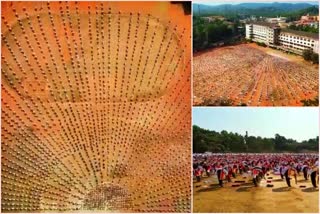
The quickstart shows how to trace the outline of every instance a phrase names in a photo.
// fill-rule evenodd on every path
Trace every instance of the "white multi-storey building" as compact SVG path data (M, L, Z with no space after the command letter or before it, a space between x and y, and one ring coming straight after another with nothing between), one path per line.
M310 33L301 31L297 31L288 29L282 29L279 38L279 45L285 50L287 50L298 54L302 54L304 50L308 49L312 49L314 53L319 53L319 39L317 34Z
M280 31L280 27L276 24L270 23L260 22L262 23L257 22L259 23L252 23L246 24L246 38L256 42L260 42L264 43L269 46L273 46L277 44L278 40L278 35Z
M281 29L277 24L265 23L250 23L246 25L246 38L256 42L262 42L271 47L279 48L280 49L302 55L303 50L310 49L315 53L319 53L319 41L318 34L310 33L308 32L298 31L287 29Z

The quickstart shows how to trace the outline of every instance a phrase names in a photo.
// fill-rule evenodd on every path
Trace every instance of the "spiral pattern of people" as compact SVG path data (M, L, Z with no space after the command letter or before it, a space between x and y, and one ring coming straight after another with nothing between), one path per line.
M296 108L287 109L283 108L262 109L222 108L217 109L207 108L193 108L193 211L209 213L228 213L232 212L245 213L251 212L256 213L298 213L302 212L319 213L319 156L318 152L319 146L319 127L318 123L319 113L317 108L310 108L306 109Z
M2 42L1 70L2 74L1 161L1 212L191 212L191 175L190 171L191 155L191 78L191 2L185 2L64 2L41 2L2 2L2 20L1 24Z

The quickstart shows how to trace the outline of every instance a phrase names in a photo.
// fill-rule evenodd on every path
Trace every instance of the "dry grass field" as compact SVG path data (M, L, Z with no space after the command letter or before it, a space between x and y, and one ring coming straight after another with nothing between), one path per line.
M228 183L222 188L218 187L218 182L215 175L209 178L205 178L199 183L194 180L193 187L193 212L218 213L222 212L225 213L233 212L244 213L298 213L302 212L309 213L319 213L319 191L313 188L310 179L306 182L301 174L298 178L298 183L296 184L292 181L292 187L288 188L284 180L281 180L279 175L269 175L272 177L271 182L275 187L266 187L267 181L262 179L260 187L254 187L253 183L249 181L249 178L243 179L240 175L234 180L246 181L238 187L232 187L232 183ZM305 188L300 188L300 186L305 186Z
M303 61L302 57L298 56L289 55L273 49L260 47L254 44L240 44L242 45L231 46L214 49L195 55L193 59L193 91L194 99L193 104L197 106L208 105L219 105L223 100L227 100L234 105L263 106L302 106L301 100L308 99L315 99L318 95L318 66Z

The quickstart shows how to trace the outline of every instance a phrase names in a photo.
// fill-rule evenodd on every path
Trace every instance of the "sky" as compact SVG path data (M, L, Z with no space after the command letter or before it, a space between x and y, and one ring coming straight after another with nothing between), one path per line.
M236 132L241 135L245 135L247 130L249 136L274 137L276 133L286 137L294 139L298 141L306 140L319 136L319 126L318 122L319 118L319 109L306 107L289 107L283 108L279 107L275 108L253 108L249 107L241 108L226 107L228 108L210 107L209 108L203 107L196 108L193 108L193 124L203 128L220 132L223 130L230 132Z
M222 0L224 1L218 0L194 0L193 3L209 5L213 5L228 4L235 4L251 2L256 3L269 3L278 2L295 3L303 3L318 4L317 1L309 1L297 0L293 1L283 0Z

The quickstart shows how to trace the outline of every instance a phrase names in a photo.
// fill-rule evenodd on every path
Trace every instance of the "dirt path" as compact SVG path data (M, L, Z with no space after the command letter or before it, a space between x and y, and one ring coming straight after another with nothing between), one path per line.
M287 212L296 213L300 212L315 213L319 212L319 198L318 191L312 187L310 180L305 181L302 176L298 176L298 184L292 184L292 188L288 188L284 180L283 182L278 175L269 175L274 178L267 180L272 180L273 188L266 187L267 182L263 179L260 187L254 187L252 183L247 179L241 179L240 174L238 178L233 180L233 182L236 180L247 181L238 187L231 187L231 183L226 184L224 188L217 187L217 181L216 176L204 179L199 183L194 181L193 196L193 212L209 212L213 213L220 212L267 212L276 213ZM300 188L300 186L305 184L306 188Z
M247 44L256 49L258 49L270 55L284 59L288 60L289 61L297 63L305 66L309 66L317 68L318 66L304 60L303 57L296 55L292 54L288 54L282 51L270 48L261 47L254 43Z

